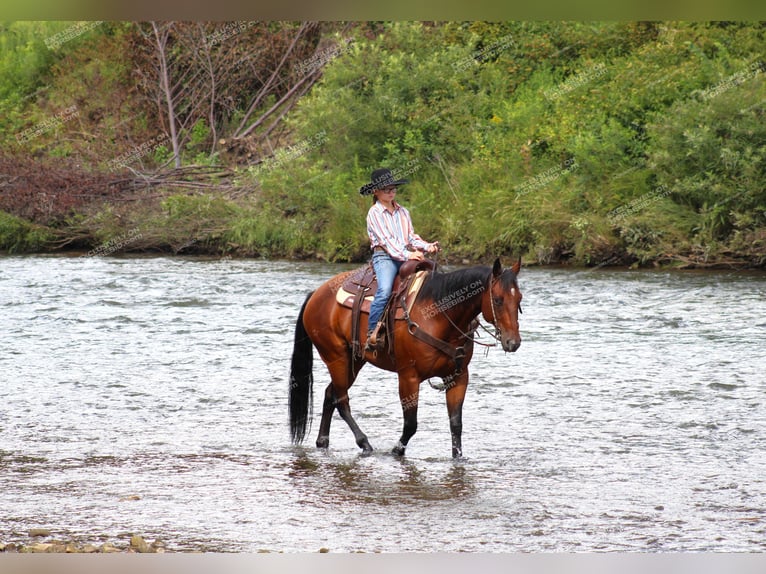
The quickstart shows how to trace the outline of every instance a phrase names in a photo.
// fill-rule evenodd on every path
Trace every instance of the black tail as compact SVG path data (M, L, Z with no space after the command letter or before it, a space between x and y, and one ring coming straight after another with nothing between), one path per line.
M313 396L313 344L303 324L304 310L313 292L307 296L301 309L296 323L294 349L291 362L289 393L289 409L291 438L294 444L299 444L304 440L307 425L310 421L310 414L312 410Z

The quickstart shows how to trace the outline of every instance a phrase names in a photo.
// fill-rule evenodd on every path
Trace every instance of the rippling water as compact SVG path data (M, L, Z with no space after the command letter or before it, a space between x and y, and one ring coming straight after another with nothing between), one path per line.
M366 366L351 393L352 409L377 452L363 459L346 425L335 415L329 452L312 449L319 413L305 447L291 447L287 425L287 374L295 317L306 293L345 266L304 263L168 258L87 258L53 256L0 258L0 378L0 542L23 541L31 527L47 527L57 536L91 541L116 540L131 532L165 540L170 550L259 551L357 551L766 551L766 276L743 273L620 272L524 269L519 279L525 298L521 348L514 354L476 351L464 414L464 461L452 462L444 395L423 385L419 425L403 460L387 454L398 439L402 424L395 376ZM315 397L330 379L317 359Z

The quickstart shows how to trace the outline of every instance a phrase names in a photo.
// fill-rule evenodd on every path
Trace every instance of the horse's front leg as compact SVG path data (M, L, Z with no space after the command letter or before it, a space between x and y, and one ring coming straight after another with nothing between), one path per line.
M446 398L452 442L452 454L453 458L458 458L462 457L462 409L469 378L467 367L460 374L453 377L448 382L448 387L446 391Z
M417 417L419 390L420 380L414 376L406 376L400 372L399 379L399 394L402 407L404 421L402 434L398 442L392 450L393 454L399 456L403 456L408 443L417 430Z

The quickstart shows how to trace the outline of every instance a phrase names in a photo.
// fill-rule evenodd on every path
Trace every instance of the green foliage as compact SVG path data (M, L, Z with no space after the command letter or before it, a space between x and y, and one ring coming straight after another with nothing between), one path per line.
M194 124L190 132L190 139L184 151L184 155L191 159L191 163L197 165L206 165L210 166L218 164L218 152L210 153L210 143L212 135L212 131L205 120L201 118Z
M707 88L673 105L669 114L654 118L649 127L649 135L655 144L649 152L649 160L659 182L671 188L676 202L687 207L697 215L692 231L701 243L724 240L736 227L766 227L766 123L764 117L766 98L766 68L758 61L748 64L744 62Z
M15 142L11 138L23 128L25 123L24 111L30 95L43 85L55 56L46 46L44 40L63 28L64 23L50 22L14 22L0 24L0 134L5 142Z
M154 162L158 165L163 166L169 164L173 157L173 151L163 144L155 146L153 156Z
M51 239L51 233L47 228L34 225L24 220L2 211L0 211L0 251L5 251L11 253L35 251L43 249Z
M475 23L434 26L414 23L388 23L376 38L358 37L352 50L327 67L322 81L290 117L298 141L311 141L319 132L327 137L299 157L258 173L264 200L291 230L298 219L318 234L317 251L329 259L353 259L365 251L364 217L368 204L354 194L373 168L383 165L395 170L414 166L399 199L412 210L417 230L428 239L440 239L454 255L476 257L526 250L541 261L569 259L585 265L614 261L647 263L670 251L686 251L696 242L723 241L734 230L763 228L763 141L763 74L757 73L713 98L699 96L742 69L756 70L763 30L758 26L721 27L703 23ZM736 200L738 210L723 206Z
M761 23L713 22L468 22L435 24L401 22L358 25L352 42L324 68L322 78L287 116L289 139L272 157L240 171L243 185L257 184L258 193L236 202L210 195L169 197L152 223L171 245L190 235L207 237L208 243L254 255L316 257L334 261L361 260L369 254L364 220L370 200L357 193L374 168L385 166L412 181L397 196L411 211L417 231L428 240L440 240L450 256L476 258L524 252L541 262L568 261L591 266L612 262L649 264L704 251L706 257L734 252L759 263L756 252L766 236L766 65L762 62L765 28ZM6 137L74 101L83 117L97 117L112 157L153 137L150 106L128 99L115 106L116 92L128 93L130 70L115 57L130 45L130 31L118 25L105 26L100 34L51 56L39 48L44 34L30 26L0 30L0 42L16 42L0 55L0 83L0 128ZM213 129L202 119L191 128L184 162L215 164L224 160L211 154ZM54 81L46 107L29 114L26 98L50 73L68 66L68 80ZM134 117L133 129L149 132L120 146L122 115ZM62 156L83 152L62 140L38 151ZM152 159L159 165L171 156L167 147L157 146ZM241 162L258 160L254 147L242 149ZM228 122L237 123L244 109L228 109ZM95 49L104 53L103 59L92 58Z

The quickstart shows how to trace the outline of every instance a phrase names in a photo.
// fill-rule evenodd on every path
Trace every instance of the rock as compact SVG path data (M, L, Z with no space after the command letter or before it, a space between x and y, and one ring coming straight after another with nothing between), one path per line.
M2 551L7 553L12 552L17 552L18 550L18 546L13 543L9 543L4 545L4 547Z
M323 547L319 549L319 553L329 553L329 549L325 547Z
M105 553L112 553L119 552L119 550L110 543L106 543L102 544L100 548L100 552Z
M28 531L29 536L34 537L39 537L50 536L52 532L48 529L42 528L33 528Z
M85 544L82 548L82 552L85 553L95 553L99 551L99 548L94 545L90 544Z
M137 552L142 553L149 553L153 551L142 536L136 535L132 535L130 541L130 548Z
M139 495L128 495L130 496L121 497L119 500L120 502L129 501L137 501L142 499Z
M44 553L49 552L53 545L46 543L38 543L30 545L23 547L22 552L27 553Z

